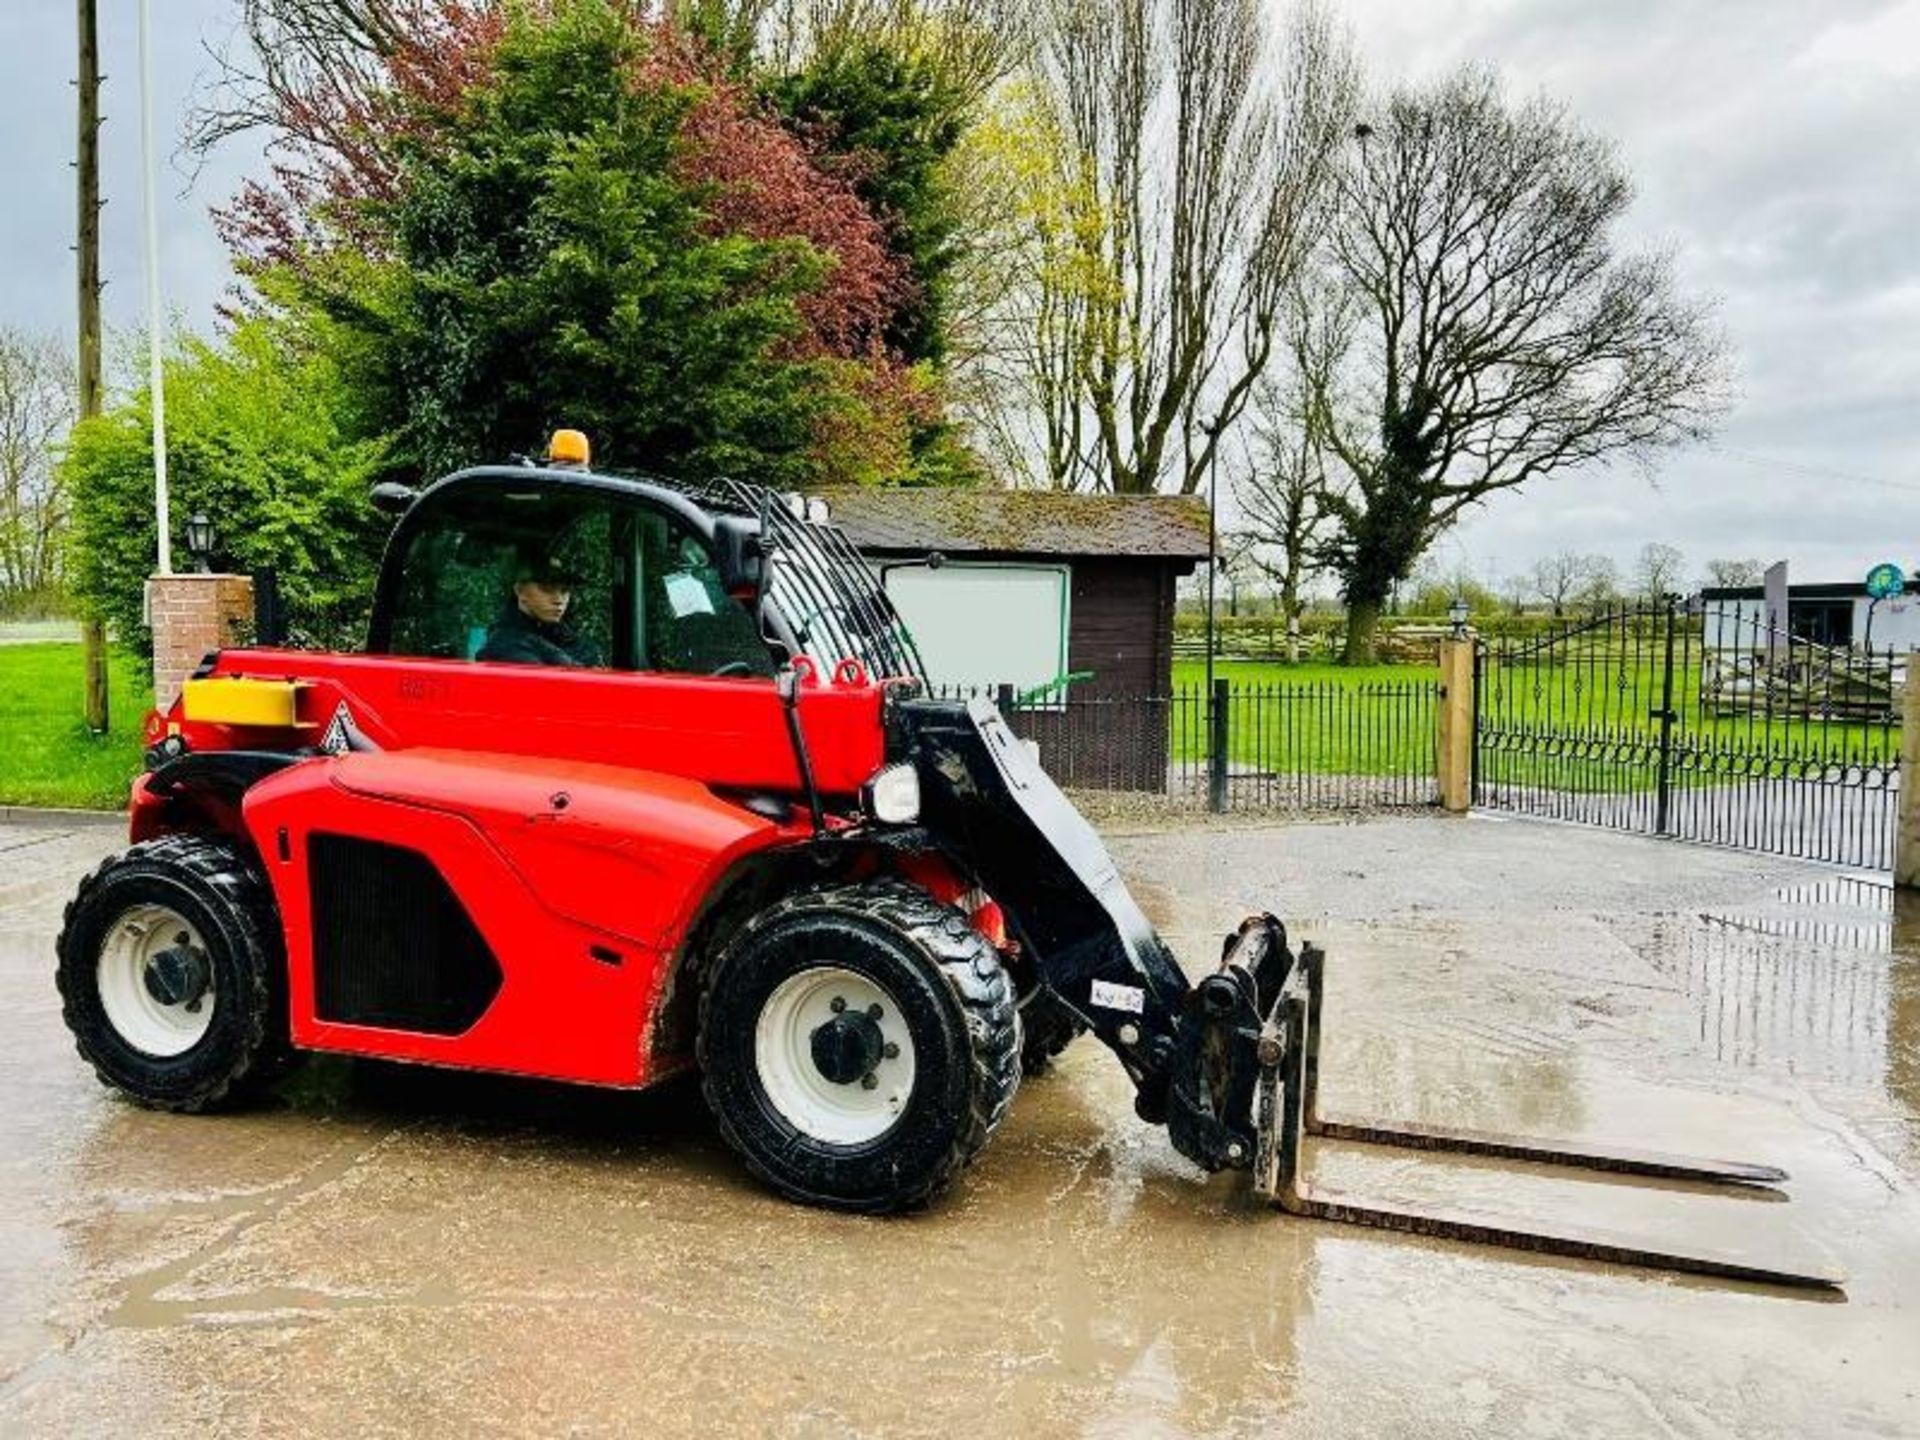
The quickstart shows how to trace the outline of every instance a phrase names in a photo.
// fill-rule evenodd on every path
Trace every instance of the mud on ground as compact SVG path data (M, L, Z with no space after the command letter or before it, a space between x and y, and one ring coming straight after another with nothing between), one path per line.
M1298 1221L1259 1209L1234 1177L1201 1178L1130 1112L1128 1085L1106 1053L1085 1043L1023 1091L1006 1126L954 1195L926 1215L856 1220L791 1207L757 1190L716 1140L692 1088L631 1097L334 1061L309 1066L278 1105L217 1119L152 1115L110 1097L74 1057L51 985L51 944L74 880L116 841L111 830L0 825L0 1434L41 1434L854 1434L1697 1435L1920 1435L1920 912L1895 911L1886 889L1817 868L1533 823L1421 818L1121 837L1115 852L1178 950L1197 963L1243 912L1271 906L1332 952L1324 1099L1341 1110L1772 1160L1795 1174L1784 1204L1328 1144L1309 1152L1315 1181L1370 1196L1607 1227L1651 1240L1838 1267L1852 1276L1843 1304Z

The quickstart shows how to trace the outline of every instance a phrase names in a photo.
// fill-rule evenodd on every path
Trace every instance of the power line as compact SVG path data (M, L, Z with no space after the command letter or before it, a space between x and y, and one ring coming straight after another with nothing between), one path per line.
M1709 447L1714 452L1759 468L1797 473L1808 477L1843 481L1920 494L1920 483L1904 482L1842 470L1792 461L1716 444Z

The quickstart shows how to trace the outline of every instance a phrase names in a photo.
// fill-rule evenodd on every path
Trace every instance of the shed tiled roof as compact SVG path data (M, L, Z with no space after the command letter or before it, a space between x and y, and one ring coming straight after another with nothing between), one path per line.
M818 492L829 504L831 517L863 551L916 554L934 550L950 554L979 553L1205 559L1209 549L1209 514L1199 497L1109 495L1030 490L880 489L841 487Z

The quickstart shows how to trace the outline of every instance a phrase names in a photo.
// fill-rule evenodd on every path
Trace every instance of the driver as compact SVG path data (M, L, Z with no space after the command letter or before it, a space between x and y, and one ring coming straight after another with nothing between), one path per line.
M524 553L516 567L513 585L503 607L475 658L484 661L597 668L605 663L596 646L565 621L580 576L551 552Z

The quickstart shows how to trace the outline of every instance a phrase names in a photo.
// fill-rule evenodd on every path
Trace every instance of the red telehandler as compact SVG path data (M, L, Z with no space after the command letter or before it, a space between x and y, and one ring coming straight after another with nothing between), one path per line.
M910 634L845 535L801 500L736 483L683 485L547 463L467 469L415 493L383 485L374 498L400 513L385 554L365 654L243 647L209 656L170 710L151 719L147 765L131 796L131 845L81 882L58 943L58 983L80 1052L106 1082L150 1107L199 1112L255 1092L306 1050L633 1088L696 1067L719 1129L756 1175L791 1198L879 1213L925 1203L976 1157L1008 1110L1023 1071L1084 1029L1110 1048L1136 1086L1137 1109L1203 1170L1251 1169L1260 1192L1293 1213L1768 1283L1820 1287L1829 1277L1353 1203L1308 1191L1296 1174L1303 1139L1314 1134L1714 1183L1768 1185L1785 1178L1771 1168L1332 1120L1314 1106L1324 957L1260 915L1229 935L1217 967L1191 982L1131 897L1102 842L989 703L930 699Z

